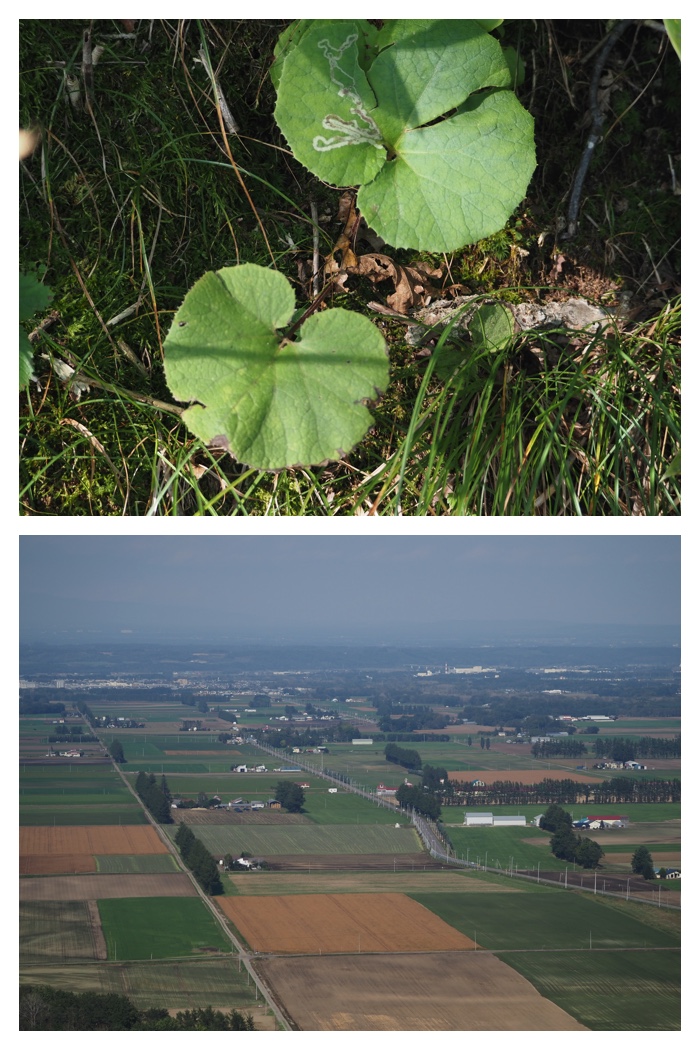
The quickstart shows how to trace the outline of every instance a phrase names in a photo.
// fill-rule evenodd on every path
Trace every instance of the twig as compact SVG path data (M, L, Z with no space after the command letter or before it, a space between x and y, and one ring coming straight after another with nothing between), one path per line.
M320 293L320 261L319 240L318 211L316 203L312 200L310 204L313 232L313 251L312 274L312 294L315 299Z
M579 209L583 187L592 156L593 150L600 140L603 121L603 115L598 104L598 92L604 66L610 52L626 28L634 21L627 19L621 21L611 30L599 55L594 68L589 89L589 105L592 119L590 132L573 184L567 216L568 223L567 230L561 235L563 240L572 238L576 233Z
M85 88L86 108L90 109L94 93L94 85L91 28L84 30L83 38L82 76Z

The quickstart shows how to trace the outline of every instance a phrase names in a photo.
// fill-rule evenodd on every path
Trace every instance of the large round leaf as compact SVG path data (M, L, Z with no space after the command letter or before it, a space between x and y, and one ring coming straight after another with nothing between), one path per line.
M300 328L298 341L287 340L279 330L289 323L294 307L294 294L287 280L281 274L250 264L205 274L189 292L175 317L164 345L166 379L175 399L196 402L182 414L189 429L204 442L224 444L239 461L264 470L320 463L348 452L364 435L373 420L365 404L384 390L388 380L388 364L383 337L366 317L337 308L313 316Z
M275 116L297 159L322 179L337 186L360 185L358 204L371 226L391 245L437 252L455 250L500 230L527 190L535 164L533 122L508 87L514 78L499 43L486 31L493 21L424 19L389 21L373 39L364 36L360 22L310 23L298 42L290 41L280 76ZM364 42L363 59L358 61L358 42Z
M304 32L298 44L287 54L282 67L275 117L297 159L322 179L336 185L353 185L371 180L384 163L386 152L382 144L382 136L372 115L376 101L358 59L358 46L362 40L361 26L353 22L320 22Z
M395 159L387 163L375 179L361 188L357 204L369 223L384 240L396 247L408 247L431 251L451 251L490 235L502 229L513 210L525 194L535 163L532 119L510 91L498 91L484 97L475 108L428 127L408 132L397 142Z

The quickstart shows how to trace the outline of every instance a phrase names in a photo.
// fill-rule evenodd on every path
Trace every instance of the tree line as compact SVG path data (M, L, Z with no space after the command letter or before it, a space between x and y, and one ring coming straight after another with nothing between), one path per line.
M645 737L628 739L623 737L617 738L604 737L594 740L593 751L596 757L606 757L614 761L622 762L629 761L639 758L677 758L681 756L681 738L679 734L671 738Z
M390 743L385 746L384 753L387 761L401 765L408 769L420 770L422 765L421 757L418 751L411 749L400 748L396 743Z
M679 779L637 779L619 777L588 785L569 779L555 780L547 777L535 784L524 784L518 781L500 780L481 786L463 782L450 781L450 790L442 793L441 802L447 805L547 804L650 802L680 802L681 784Z
M114 993L103 994L90 991L75 993L45 986L22 985L20 989L19 1016L19 1030L28 1031L169 1031L255 1031L254 1023L250 1014L244 1015L235 1009L225 1013L210 1006L182 1011L171 1017L165 1008L153 1008L138 1010L128 997Z
M140 771L136 779L135 788L137 794L157 822L163 824L173 824L171 813L171 796L164 775L159 786L154 774Z
M223 894L224 890L216 860L200 840L196 838L189 826L183 823L179 827L174 840L180 852L182 859L195 877L204 891L211 896Z
M578 757L587 753L586 744L580 741L564 737L548 741L537 741L532 745L531 750L532 755L536 758L546 758L558 756L571 757Z

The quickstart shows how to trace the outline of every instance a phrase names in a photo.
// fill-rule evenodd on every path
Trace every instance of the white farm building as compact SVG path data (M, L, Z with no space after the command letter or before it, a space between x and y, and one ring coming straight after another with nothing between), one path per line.
M481 827L494 826L498 827L511 826L526 826L526 820L525 816L515 815L494 816L491 812L466 812L464 818L464 825L468 827Z

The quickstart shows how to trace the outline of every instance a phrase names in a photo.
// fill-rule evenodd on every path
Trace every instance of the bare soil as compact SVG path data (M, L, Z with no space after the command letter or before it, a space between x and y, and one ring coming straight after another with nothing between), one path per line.
M486 951L405 955L354 955L320 958L266 959L255 963L288 1014L300 1031L580 1031L587 1030L562 1010L541 996L526 979Z
M345 952L384 952L465 951L474 949L474 942L403 893L316 894L285 896L218 898L217 903L256 952L319 954Z
M166 874L124 874L114 875L104 874L50 877L20 881L20 900L94 900L114 898L196 896L196 891L189 877L183 873Z
M46 855L24 855L20 857L20 875L44 875L51 874L96 872L96 861L92 855L80 854L52 854Z
M169 852L153 827L140 825L120 826L98 826L56 827L52 826L20 827L20 856L28 856L66 854L152 854Z

